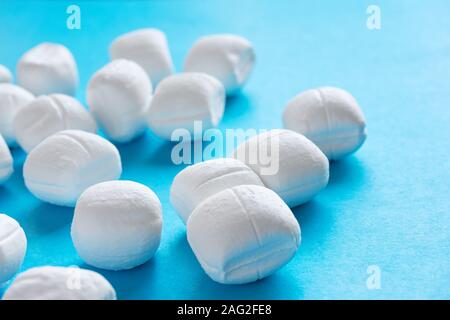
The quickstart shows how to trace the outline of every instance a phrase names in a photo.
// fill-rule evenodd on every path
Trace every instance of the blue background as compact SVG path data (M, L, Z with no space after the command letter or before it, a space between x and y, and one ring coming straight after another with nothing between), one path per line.
M176 68L180 72L186 52L199 36L225 32L243 35L253 42L257 55L257 62L252 77L242 93L229 100L221 128L281 128L281 113L288 100L301 91L317 86L330 85L345 88L355 96L364 110L368 123L369 137L362 149L349 158L331 165L331 179L328 187L309 203L293 210L302 227L302 246L293 260L276 274L262 281L242 286L226 286L215 283L204 274L186 241L185 229L168 200L171 180L183 168L170 162L171 146L149 133L132 143L119 146L124 166L123 179L131 179L149 185L160 197L164 210L164 228L161 246L153 259L141 267L123 273L98 270L115 286L120 299L217 299L301 299L450 298L450 206L449 197L450 167L449 163L450 131L450 1L361 1L273 1L249 0L101 2L74 1L68 2L0 1L0 62L13 70L21 54L42 41L60 42L72 50L79 66L81 84L78 97L84 102L86 82L96 70L108 62L108 46L113 39L122 33L141 27L156 27L166 31ZM24 186L22 176L23 152L14 149L15 173L12 179L0 189L0 211L17 218L28 235L28 250L23 269L41 265L84 265L74 250L69 233L73 210L43 203L31 196ZM380 5L382 14L382 28L378 32L366 29L366 9L371 4ZM66 6L75 3L81 6L82 30L66 29ZM381 290L370 290L366 287L367 267L375 264L381 268Z

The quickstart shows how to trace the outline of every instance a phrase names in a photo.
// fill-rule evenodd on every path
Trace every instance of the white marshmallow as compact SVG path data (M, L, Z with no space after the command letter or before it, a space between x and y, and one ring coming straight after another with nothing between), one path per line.
M10 71L6 66L2 65L0 65L0 83L11 83L13 78L13 77Z
M5 300L116 300L116 293L113 287L103 276L96 272L75 267L63 267L46 266L40 267L32 268L18 275L11 285L6 291L2 299Z
M111 270L121 270L133 268L146 262L154 255L159 246L162 228L162 209L160 201L154 192L144 185L130 181L111 181L98 184L87 189L81 196L77 203L71 230L71 234L74 245L80 257L87 263L96 267Z
M55 134L47 138L29 153L24 164L24 176L25 184L32 194L43 201L58 205L73 207L83 191L93 185L105 181L120 179L122 169L120 155L115 146L105 139L95 134L76 130L67 130Z
M75 99L69 96L61 94L53 94L48 96L41 96L19 110L13 122L14 134L19 145L28 153L41 142L46 138L60 131L72 129L82 130L93 133L97 132L97 125L88 111L84 108L82 104Z
M22 265L26 253L27 241L24 231L16 220L4 214L0 214L0 285L8 281L18 272Z
M78 86L78 72L75 60L71 52L63 45L52 43L42 43L26 52L20 59L17 66L17 83L37 96L39 95L55 93L60 93L74 96Z
M159 84L149 110L149 124L151 129L159 136L170 141L173 130L182 129L188 130L192 135L194 132L194 122L201 122L203 130L217 126L223 116L225 103L225 96L224 89L220 82L214 78L206 74L198 73L183 73L170 76L166 78ZM200 137L193 137L196 139Z
M269 131L253 137L243 143L235 150L234 157L244 163L256 172L266 186L276 192L290 207L295 207L308 201L327 185L329 177L329 165L328 160L318 147L302 135L289 130L277 130Z
M170 192L170 201L185 224L192 211L203 201L209 197L219 192L228 188L240 185L257 185L264 186L257 174L240 161L229 158L211 160L195 164L186 168L176 175L173 181Z
M110 54L112 59L126 59L134 61L144 68L151 80L153 85L155 88L162 79L170 75L174 72L174 68L166 37L164 33L156 29L140 29L122 35L114 40L110 47Z
M193 46L189 52L186 59L184 68L186 72L203 72L215 77L223 84L226 90L227 94L232 94L242 88L250 75L255 61L255 54L251 43L246 39L242 37L234 35L222 34L224 35L211 35L200 38Z
M354 152L360 148L364 142L367 136L366 122L364 115L357 102L352 95L341 89L328 87L305 91L291 100L286 107L283 116L284 127L297 132L303 134L317 145L326 155L331 160L338 160Z
M187 233L188 241L203 269L213 280L225 284L242 284L252 282L270 275L291 260L300 245L300 226L291 211L278 195L265 187L244 185L227 189L216 194L203 201L192 213L187 223Z
M146 73L139 65L132 61L123 59L111 62L95 73L88 84L87 95L87 100L93 114L102 128L111 139L118 142L128 142L143 133L147 125L146 116L152 96L152 85Z
M13 132L13 121L18 111L24 106L33 100L34 96L26 90L18 86L12 84L6 83L0 83L0 134L2 135L9 146L14 146L16 142Z
M1 135L0 136L0 185L1 185L8 180L13 173L14 172L13 163L13 159L10 151L5 141Z

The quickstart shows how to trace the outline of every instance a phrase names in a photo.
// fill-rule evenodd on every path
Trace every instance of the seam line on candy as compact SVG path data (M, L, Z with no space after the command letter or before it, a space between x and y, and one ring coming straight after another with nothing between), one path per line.
M96 259L100 258L105 259L115 259L119 258L126 259L133 259L141 256L142 255L139 251L138 253L134 253L127 255L109 255L93 254L95 255L89 254L85 255L85 257L89 256L89 259ZM149 239L145 244L144 246L146 246L151 242Z
M232 189L231 190L233 194L236 198L238 202L238 203L244 211L246 215L249 220L255 235L258 245L258 247L261 247L262 245L261 239L256 227L251 217L251 216L246 209L239 196L235 191L236 190ZM260 277L260 270L258 265L256 269L258 280Z
M318 135L312 135L306 134L308 135L304 135L312 141L314 140L316 143L327 144L332 144L338 141L350 139L359 138L364 136L364 134L343 135L339 136L334 136L331 138L318 138Z
M358 128L354 128L349 126L347 127L342 127L342 128L338 130L334 130L333 138L329 139L331 138L325 137L329 134L328 133L323 131L316 131L312 133L307 133L303 134L307 137L310 137L320 141L326 141L334 139L342 139L353 138L358 137L364 134L365 128L366 127Z
M282 193L287 192L292 190L299 191L297 190L302 190L311 186L317 185L322 179L318 178L314 179L311 179L306 183L298 187L294 188L288 188L276 191L278 192L276 193Z
M21 227L19 227L17 228L7 235L2 239L0 239L0 245L2 245L4 243L13 236L18 233L21 229Z
M66 186L58 184L49 183L41 182L37 180L33 179L26 179L26 182L29 183L37 185L45 186L49 187L58 188L66 189Z
M51 115L46 114L48 115L46 115L37 121L35 121L31 124L30 124L25 127L25 132L30 133L32 133L35 128L37 128L47 121L51 116Z
M66 132L65 134L64 132L64 136L68 138L81 147L81 149L85 152L86 152L90 159L92 158L91 152L89 150L84 144L75 137L71 135L72 134Z
M228 172L220 176L214 177L213 179L207 180L203 182L195 188L200 188L209 183L214 182L222 178L230 176L241 173L250 172L250 170L246 168L236 168L236 170L234 171Z
M242 268L263 260L268 257L274 256L286 251L296 250L296 247L291 246L285 246L270 251L270 253L264 254L259 255L258 257L239 264L234 265L232 268L226 269L222 269L212 266L204 260L197 256L197 258L202 266L205 266L208 271L219 274L221 279L225 279L227 275L238 270ZM261 279L260 274L258 269L258 279Z
M317 139L312 136L305 136L309 139L315 143L316 145L320 144L323 146L327 146L332 147L337 144L344 144L350 140L351 139L361 139L366 137L368 135L362 134L360 135L350 135L346 136L334 137L331 139Z
M324 95L323 94L321 89L319 88L317 91L319 99L320 104L322 108L324 111L327 127L327 132L329 133L331 132L331 128L330 117L328 111L326 107L325 100L326 100ZM332 158L334 153L332 147L330 150L330 157Z
M25 180L28 183L32 183L37 185L46 186L50 187L57 188L67 189L67 186L59 184L50 183L42 182L38 180L30 178L29 178ZM106 162L105 158L107 157L103 157L103 158L96 161L99 163L105 164L104 163ZM105 181L104 179L103 181ZM103 175L102 176L103 178Z
M249 266L250 265L256 262L261 261L265 258L278 254L285 251L289 251L296 248L289 245L274 249L269 252L270 253L262 254L258 255L258 257L247 261L240 264L236 265L231 268L227 270L223 270L224 273L228 273L233 272L243 267ZM260 274L258 269L258 276Z
M261 246L261 240L253 221L250 216L242 202L239 196L235 191L235 190L231 188L231 190L237 201L240 207L242 208L251 224L253 231L254 229L255 236L257 240L259 246Z
M64 107L57 98L49 96L51 102L55 105L61 120L63 124L63 128L65 129L69 128L67 121L68 119L65 108Z

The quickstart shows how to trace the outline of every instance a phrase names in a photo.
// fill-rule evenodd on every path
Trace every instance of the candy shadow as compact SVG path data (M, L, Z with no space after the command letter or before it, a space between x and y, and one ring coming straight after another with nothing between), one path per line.
M312 200L302 205L292 208L293 212L301 226L302 240L301 250L306 253L313 252L329 239L329 234L332 229L336 219L336 212L333 204L326 200L332 195L337 193L342 200L347 197L354 197L356 192L366 183L367 176L365 168L361 160L354 156L350 156L340 161L334 161L330 163L330 179L327 187L323 190ZM347 190L344 194L342 190Z
M301 219L300 223L307 225L316 223L317 218L320 220L322 215L324 215L326 208L316 199L312 199L312 200L302 205L292 208L291 209L297 219Z
M123 167L126 168L142 162L148 156L151 151L153 145L155 144L151 140L150 142L151 138L147 131L146 133L138 137L127 143L116 143L115 145L119 151L121 156Z
M328 239L330 230L331 230L334 223L334 217L332 209L321 203L319 199L314 199L304 204L291 209L300 224L302 241L301 249L309 251L309 247L313 250L318 247L315 247Z
M5 182L3 186L5 189L9 189L14 190L14 193L20 192L24 192L29 193L28 189L26 188L24 180L23 175L22 165L15 165L14 167L14 171L11 177Z
M221 299L225 300L236 299L259 299L263 300L276 299L280 299L289 288L285 287L287 283L293 283L294 279L288 273L278 272L266 278L252 283L240 285L226 285L215 282L207 276L196 259L187 241L185 233L176 240L175 249L177 253L177 263L184 266L183 271L187 274L179 276L183 279L189 279L185 283L181 283L184 294L183 299ZM303 293L302 288L295 287L296 292L299 292L299 299L303 298Z
M12 148L10 148L10 149L12 156L14 160L14 167L20 168L22 167L27 155L20 147L16 146Z
M6 199L8 197L12 194L9 190L9 189L4 186L0 186L0 204L2 201L2 199Z
M353 189L361 187L366 179L366 172L363 161L353 155L338 161L332 161L330 164L330 177L329 182L327 188L343 187L341 186L344 185Z
M23 163L26 157L26 155L22 150L16 147L11 150L14 161L14 171L7 181L4 182L0 187L0 204L2 203L2 199L6 199L16 193L28 192L25 185L23 177ZM10 201L12 199L7 199Z
M252 106L251 99L245 94L239 91L233 95L226 98L226 104L225 108L224 117L231 119L235 119L245 114L250 110Z
M155 149L146 160L147 164L150 165L160 167L173 167L177 166L173 163L171 156L172 150L176 143L175 143L168 141L161 141Z
M261 280L252 283L239 285L226 285L215 282L205 275L204 280L200 283L201 287L202 299L219 300L251 300L266 300L283 299L283 297L289 295L286 291L293 291L286 285L296 279L285 273L280 270L274 274ZM297 299L303 299L303 288L296 288L295 291L297 294Z
M70 225L72 221L74 209L72 208L57 206L46 203L40 203L28 211L19 218L19 222L24 228L26 230L34 235L46 235L57 231Z
M80 268L87 269L102 274L111 284L114 288L117 294L117 298L121 300L148 299L148 297L143 296L152 283L156 283L155 264L155 259L159 259L157 253L156 256L151 259L147 262L135 268L127 270L117 271L112 271L101 269L99 269L84 263L80 265Z

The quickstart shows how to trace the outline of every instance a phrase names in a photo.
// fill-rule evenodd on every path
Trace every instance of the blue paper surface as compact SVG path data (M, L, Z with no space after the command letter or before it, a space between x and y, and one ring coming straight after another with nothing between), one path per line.
M186 240L185 228L168 200L172 178L183 168L173 164L170 159L171 145L149 133L130 144L118 145L124 165L123 179L138 181L152 188L160 198L164 209L164 226L161 246L153 260L131 271L111 272L95 269L111 281L121 299L432 299L450 299L450 128L450 2L446 0L360 1L272 1L250 0L172 1L105 2L73 1L0 1L0 62L13 70L21 54L42 41L60 42L72 50L77 61L81 80L78 98L85 103L85 88L91 75L109 61L108 48L113 38L125 32L144 27L156 27L166 32L176 68L181 72L184 58L191 45L199 36L217 33L237 33L251 40L256 50L257 62L251 78L242 93L228 101L224 118L219 128L268 129L282 127L281 116L285 104L300 91L324 85L338 86L351 92L358 100L366 116L369 130L368 140L356 154L342 161L331 164L331 179L328 187L309 203L293 210L302 227L302 245L294 260L270 278L249 285L227 286L215 283L203 273ZM34 198L24 186L22 175L24 153L17 149L13 151L16 172L7 184L0 188L0 211L18 219L28 236L28 251L22 270L41 265L77 265L88 268L76 254L70 238L70 226L74 210L46 204ZM369 30L366 26L367 8L371 3L381 7L381 30ZM81 7L81 30L68 30L66 8L71 3ZM381 288L371 291L367 285L368 267L374 265L381 271Z

